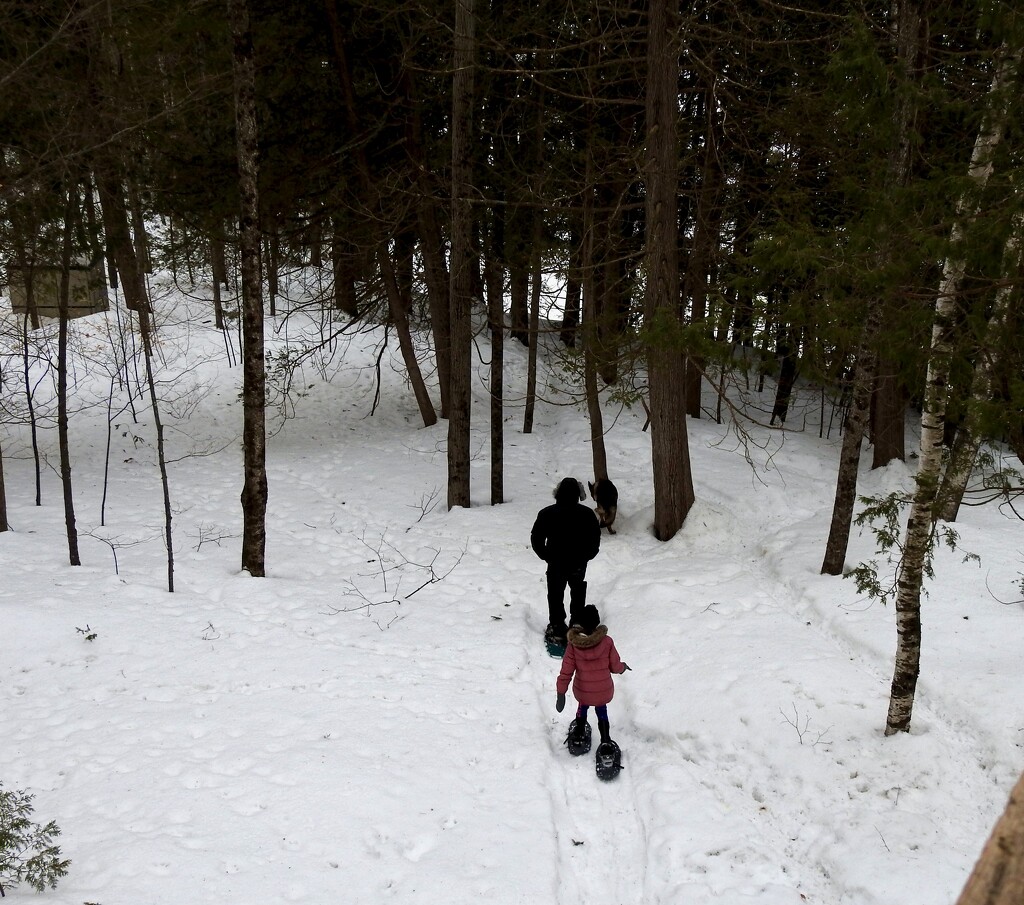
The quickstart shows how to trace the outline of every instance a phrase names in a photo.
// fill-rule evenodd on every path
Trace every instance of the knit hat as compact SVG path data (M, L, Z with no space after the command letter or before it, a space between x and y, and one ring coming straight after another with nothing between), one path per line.
M595 605L590 604L585 606L582 611L579 622L579 627L584 634L592 634L598 627L601 623L600 615Z

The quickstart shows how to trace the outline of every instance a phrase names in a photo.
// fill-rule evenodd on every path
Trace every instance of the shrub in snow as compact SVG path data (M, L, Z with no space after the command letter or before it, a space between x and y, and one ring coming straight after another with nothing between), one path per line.
M55 888L58 880L66 875L70 860L60 858L60 848L52 842L61 832L53 820L42 827L31 820L33 796L21 790L7 791L0 781L0 897L4 894L5 885L10 888L23 881L40 893L47 887Z

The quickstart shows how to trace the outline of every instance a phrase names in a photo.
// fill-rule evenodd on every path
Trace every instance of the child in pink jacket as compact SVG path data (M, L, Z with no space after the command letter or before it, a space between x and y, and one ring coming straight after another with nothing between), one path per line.
M607 706L615 694L612 673L621 674L630 668L621 659L606 626L600 623L600 616L596 606L588 605L583 608L578 625L573 625L568 632L568 642L556 685L556 710L561 713L565 704L565 694L572 680L573 692L579 706L571 730L581 740L586 732L589 706L595 707L602 744L610 742Z

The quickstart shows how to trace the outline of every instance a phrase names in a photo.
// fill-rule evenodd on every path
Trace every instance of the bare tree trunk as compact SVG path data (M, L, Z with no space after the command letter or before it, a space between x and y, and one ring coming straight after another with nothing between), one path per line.
M162 423L152 364L151 307L139 256L132 244L123 187L120 182L97 166L96 180L108 246L120 277L127 307L138 312L150 401L156 431L157 451L164 505L164 523L168 570L168 592L174 592L174 553L172 527L172 516Z
M510 336L524 345L530 345L528 302L528 280L529 276L527 264L519 254L510 257L509 263L510 299L509 317L510 321ZM521 218L515 217L512 222L516 222Z
M226 266L223 239L218 237L210 239L211 268L212 274L214 311L215 315L215 325L218 330L224 330L225 326L222 293L222 283L226 286Z
M1024 900L1024 774L1011 793L1005 810L993 830L958 900L956 905L1020 905Z
M25 287L26 307L26 322L25 333L26 337L29 323L34 331L39 329L41 325L37 307L35 303L35 272L35 261L30 259L24 243L19 236L14 241L15 253L19 268L22 272Z
M529 326L530 340L528 352L527 386L525 405L523 433L528 434L532 432L536 401L538 352L540 340L540 314L542 271L541 265L542 259L540 247L542 237L543 223L541 216L537 214L534 223L532 249L533 247L534 264L532 271L529 316Z
M475 22L473 0L455 0L455 40L451 134L452 148L452 233L450 281L452 360L451 408L448 430L448 507L470 507L470 456L472 336L471 325L472 249L473 216L470 195L472 184L472 145L475 43Z
M268 492L266 467L264 318L260 276L260 245L258 203L258 153L254 61L247 0L228 0L228 14L232 32L236 138L239 174L240 212L240 266L242 282L243 432L244 483L242 492L243 528L241 567L255 577L265 577L266 515Z
M336 219L332 219L331 257L334 286L334 303L336 308L351 318L359 315L355 285L356 276L348 241L341 234L341 226Z
M491 207L487 249L484 258L484 277L488 306L488 315L491 345L491 359L489 379L490 399L490 498L492 506L504 502L503 448L504 442L504 387L503 383L504 365L505 317L504 301L505 279L505 232L506 208L501 202L502 196L499 189L498 203Z
M905 461L905 442L906 396L896 370L894 363L880 358L873 390L871 410L871 437L873 448L872 469L883 467L893 460Z
M845 422L837 478L834 506L821 574L838 575L842 574L848 546L856 495L861 450L870 408L871 380L875 358L872 351L881 324L882 309L880 304L869 305L867 317L863 327L853 369L851 401Z
M147 379L157 441L157 450L163 498L165 543L167 554L167 576L169 593L174 593L174 552L172 526L172 514L164 439L164 432L156 389L152 361L153 357L150 324L150 316L140 309L139 314L140 333L142 337Z
M72 237L75 224L78 185L74 179L67 179L61 262L61 275L58 299L59 308L58 357L57 365L58 385L57 391L58 415L57 419L60 463L66 529L70 566L81 566L74 503L68 431L68 380L67 355Z
M647 141L644 164L647 188L645 321L649 332L648 361L655 510L654 534L659 540L668 541L679 531L694 501L687 437L685 403L685 358L662 338L674 335L679 330L678 309L679 289L677 205L678 164L676 142L678 59L675 32L679 0L651 0L648 15L648 70L646 91Z
M279 242L276 232L276 222L271 225L273 231L266 238L265 246L266 252L266 272L268 291L269 314L273 317L277 315L277 299L279 292Z
M420 247L424 265L424 276L427 292L441 400L441 418L447 418L450 407L451 375L451 344L449 278L445 257L444 241L438 221L435 198L423 196L418 203L418 219L420 239Z
M35 485L35 506L41 506L41 459L38 438L38 426L35 411L34 393L31 378L31 367L29 343L29 324L34 330L40 327L38 312L35 304L34 267L29 261L23 242L17 241L16 250L18 262L24 276L26 297L26 311L22 321L22 373L33 454Z
M797 358L797 349L799 342L792 326L788 324L779 324L778 333L781 338L777 346L777 352L781 358L781 365L776 388L776 394L770 421L772 425L778 420L780 424L784 424L788 415L788 410L796 380L798 367ZM784 289L783 305L788 294Z
M143 273L152 273L152 267L148 236L145 226L145 220L141 195L134 182L129 181L128 188L132 227L133 240L140 269Z
M567 273L562 325L560 336L562 343L569 348L574 348L576 344L577 329L580 323L582 283L581 272L582 242L574 235L572 242L573 246Z
M598 355L596 349L598 342L598 268L595 251L597 223L594 209L596 198L596 170L593 151L594 113L592 105L588 117L585 164L581 260L583 313L581 334L583 357L585 394L587 403L595 480L608 477L607 454L604 439L603 414L601 406L598 379Z
M1013 293L1013 284L1009 281L997 289L990 318L986 326L985 337L974 371L970 398L964 422L960 427L947 464L940 493L940 518L946 521L956 520L981 444L981 408L992 399L994 355L998 339L1007 330L1010 303ZM1021 232L1024 228L1024 216L1017 215L1014 220L1011 232L1004 250L1004 270L1008 276L1018 272L1021 262Z
M960 199L951 233L950 243L936 300L922 415L919 465L914 496L904 537L896 600L897 646L885 735L909 731L920 664L921 627L920 600L926 562L933 533L942 456L953 328L958 295L966 267L962 247L968 222L977 214L981 194L992 172L994 151L1002 139L1008 107L1004 94L1016 71L1021 51L1006 55L1004 46L990 90L993 108L977 137L969 169L972 190Z
M491 360L489 381L490 399L490 429L491 491L490 500L492 505L503 503L503 372L504 334L503 277L500 249L496 247L492 236L492 249L485 259L484 274L488 303L488 314L491 343Z
M429 427L436 423L437 417L419 367L412 338L408 313L403 306L398 281L388 248L388 236L380 235L375 243L377 260L391 316L399 339L399 345L424 426ZM348 125L353 136L359 136L359 126L355 93L352 84L340 14L336 0L329 0L326 5L331 31L331 37L338 60ZM364 144L358 143L354 150L358 171L363 187L369 196L374 186Z
M722 208L720 201L724 179L721 155L719 151L721 123L713 83L704 87L705 137L695 215L694 235L684 280L684 293L690 304L690 321L695 325L706 321L708 285L716 251L718 246ZM687 414L698 419L701 414L703 372L705 365L704 359L691 354L687 358Z
M866 311L853 366L851 402L842 443L832 518L821 574L841 575L847 551L855 502L862 443L869 416L872 385L877 369L876 343L884 320L884 300L873 294L866 301ZM927 31L923 24L920 8L916 0L907 0L897 5L896 36L896 54L902 70L901 76L910 83L919 78ZM896 140L887 162L886 182L894 188L905 184L909 177L914 149L913 138L918 112L916 99L905 89L895 114ZM892 253L888 248L878 253L883 256Z
M9 530L6 495L3 466L3 457L2 450L0 450L0 533L5 532Z

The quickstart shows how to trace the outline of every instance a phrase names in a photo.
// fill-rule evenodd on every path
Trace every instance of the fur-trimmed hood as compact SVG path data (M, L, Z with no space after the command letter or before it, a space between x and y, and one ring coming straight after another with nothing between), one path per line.
M584 633L578 626L571 626L567 636L568 642L578 649L585 649L592 648L598 645L608 633L608 628L602 624L589 634Z

